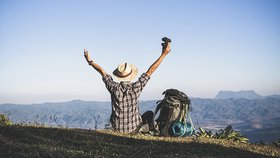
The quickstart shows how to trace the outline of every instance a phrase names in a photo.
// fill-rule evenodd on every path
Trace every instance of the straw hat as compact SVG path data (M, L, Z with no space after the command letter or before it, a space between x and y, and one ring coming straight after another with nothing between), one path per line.
M128 65L127 63L123 63L121 64L113 71L113 75L120 81L132 81L138 73L138 69L133 65L132 64Z

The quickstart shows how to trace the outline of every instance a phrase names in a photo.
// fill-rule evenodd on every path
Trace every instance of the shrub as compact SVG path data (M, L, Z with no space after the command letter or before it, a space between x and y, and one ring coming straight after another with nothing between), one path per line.
M0 126L2 126L11 125L12 123L8 118L6 115L0 113Z
M280 147L280 139L277 140L272 142L274 145Z
M221 139L225 139L237 142L248 143L249 139L247 138L239 132L234 130L233 129L231 125L230 125L225 128L226 129L221 129L214 134L211 134L213 133L209 130L206 130L202 128L199 128L200 132L196 135L199 137L206 137Z

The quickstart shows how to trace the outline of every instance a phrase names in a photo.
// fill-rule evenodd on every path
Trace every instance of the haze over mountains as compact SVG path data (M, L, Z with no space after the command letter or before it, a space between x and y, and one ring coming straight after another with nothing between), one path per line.
M194 123L196 127L202 127L215 130L225 127L230 124L236 129L247 135L253 142L262 140L266 142L270 142L280 137L280 96L276 95L263 97L251 90L249 91L241 91L237 92L229 91L220 91L214 99L191 98L191 103L193 108L191 115ZM108 124L111 111L111 102L100 102L90 101L74 100L69 102L49 103L24 105L16 104L0 104L0 113L6 114L13 122L18 123L22 122L26 123L43 124L51 126L61 126L74 128L103 129L107 123ZM152 100L150 101L140 101L140 111L143 113L148 110L154 111L157 100Z

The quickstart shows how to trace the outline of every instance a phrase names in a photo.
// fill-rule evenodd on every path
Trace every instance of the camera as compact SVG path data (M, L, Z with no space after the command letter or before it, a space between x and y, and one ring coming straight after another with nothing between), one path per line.
M161 44L163 47L163 49L166 49L167 45L168 42L172 42L170 41L172 40L166 37L165 37L161 39L163 40L161 41L165 42Z

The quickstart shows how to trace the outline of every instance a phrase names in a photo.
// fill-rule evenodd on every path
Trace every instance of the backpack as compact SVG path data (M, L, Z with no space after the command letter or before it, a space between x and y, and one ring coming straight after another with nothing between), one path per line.
M158 118L155 120L157 123L160 134L158 135L165 136L181 136L192 135L194 131L194 128L191 119L189 115L191 108L190 104L190 100L186 94L176 89L168 89L162 93L165 95L163 100L157 102L157 106L154 113L154 118L157 114L159 110L160 112ZM187 117L189 117L190 119L190 123L192 124L187 123Z

